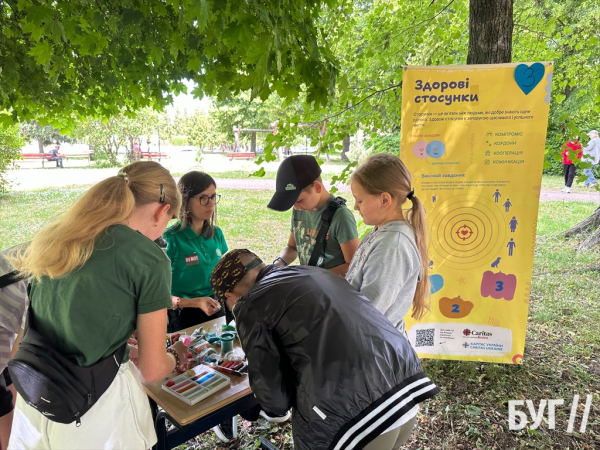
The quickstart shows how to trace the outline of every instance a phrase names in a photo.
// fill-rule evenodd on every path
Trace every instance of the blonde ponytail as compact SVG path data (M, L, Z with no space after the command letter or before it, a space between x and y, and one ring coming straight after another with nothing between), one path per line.
M430 284L428 276L428 258L427 230L424 207L412 189L412 176L402 161L398 157L383 153L370 156L355 170L351 177L352 181L358 182L369 195L378 195L384 192L389 193L391 197L397 200L398 205L403 205L408 198L413 204L404 217L413 230L421 262L421 280L417 284L412 304L412 313L411 317L417 320L421 319L429 310Z
M10 263L24 276L35 278L39 281L43 275L54 278L68 274L85 263L93 253L95 240L109 226L120 223L125 223L132 213L135 207L159 201L161 183L165 194L164 203L169 204L172 211L179 211L181 204L181 196L169 171L156 162L135 162L121 169L117 176L110 177L96 184L79 198L68 210L48 226L38 232L25 250L17 250L9 256Z
M417 283L415 294L413 300L413 308L411 317L419 321L429 310L430 284L428 274L428 266L429 258L428 254L427 237L428 232L426 224L425 211L424 207L418 198L413 194L411 198L412 206L406 215L406 219L412 228L415 235L415 239L421 262L421 281Z

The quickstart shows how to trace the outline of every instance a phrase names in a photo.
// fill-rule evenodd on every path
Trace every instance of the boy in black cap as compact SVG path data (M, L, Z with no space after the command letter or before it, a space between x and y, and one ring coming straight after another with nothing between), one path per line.
M294 155L284 160L278 169L276 181L276 191L268 205L270 209L283 212L293 207L290 235L287 246L283 250L280 256L272 263L284 266L292 263L298 256L302 265L312 265L322 267L345 277L350 262L359 244L358 233L354 216L343 203L327 191L321 177L321 169L315 158L309 155ZM329 227L324 235L323 244L318 244L318 235L322 228L322 219L328 214L332 214ZM331 202L337 202L336 206L330 207ZM316 243L316 254L313 255Z

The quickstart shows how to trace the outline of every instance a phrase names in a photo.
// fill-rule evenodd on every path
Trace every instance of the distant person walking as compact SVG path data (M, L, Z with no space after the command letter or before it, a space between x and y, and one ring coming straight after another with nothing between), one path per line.
M573 162L569 157L569 151L577 152L577 159L581 159L582 155L581 151L582 147L578 140L578 136L574 136L573 138L566 143L563 147L563 171L565 182L565 186L561 192L570 193L573 181L576 174L576 167Z
M141 151L140 146L137 140L135 140L133 146L133 161L137 161L141 159Z
M592 130L587 134L590 139L587 146L582 149L583 156L582 159L585 162L591 162L592 166L583 170L584 174L588 176L587 180L583 183L587 187L594 187L597 183L597 181L593 174L593 169L595 165L597 165L600 159L600 140L598 136L598 131Z

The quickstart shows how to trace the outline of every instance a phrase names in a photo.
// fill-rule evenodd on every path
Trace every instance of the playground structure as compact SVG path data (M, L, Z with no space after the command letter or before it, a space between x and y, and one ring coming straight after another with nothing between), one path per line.
M239 126L234 126L233 130L235 138L235 152L238 153L242 152L244 154L244 158L254 157L257 152L256 141L256 133L271 133L275 136L278 132L279 121L269 124L270 129L264 129L242 128ZM242 132L251 134L250 152L242 151L240 144L240 136ZM279 160L283 160L284 156L288 156L294 153L291 148L283 147L278 147L276 149ZM308 127L315 128L319 125L316 124L298 124L297 126L299 129ZM324 122L319 133L319 137L322 138L325 132L326 126L326 122ZM316 156L317 158L320 154L322 143L320 140L316 150ZM308 143L307 142L304 148L304 153L309 153L308 148ZM235 154L233 153L227 155L231 159L235 159ZM329 161L329 155L326 151L325 154L326 160Z

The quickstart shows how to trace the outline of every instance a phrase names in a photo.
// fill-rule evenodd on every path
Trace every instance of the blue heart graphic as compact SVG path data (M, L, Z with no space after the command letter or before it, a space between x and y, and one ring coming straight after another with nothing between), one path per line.
M527 95L537 86L544 76L545 70L545 66L541 63L536 62L529 66L525 64L519 64L515 69L514 76L517 84L523 92Z
M431 288L431 289L430 293L433 294L437 292L442 288L444 284L444 280L442 276L440 275L434 274L436 275L430 275L429 277Z

